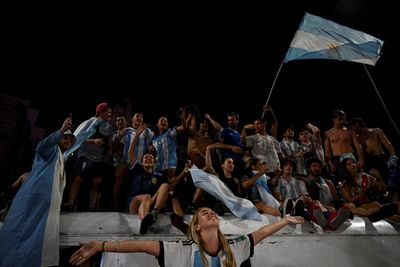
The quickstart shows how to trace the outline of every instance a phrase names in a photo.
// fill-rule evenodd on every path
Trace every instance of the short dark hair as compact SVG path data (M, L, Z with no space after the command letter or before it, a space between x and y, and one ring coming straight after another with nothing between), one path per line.
M267 123L266 119L265 119L261 117L257 117L254 121L259 121L263 123L263 124L267 124Z
M238 121L239 119L239 115L235 112L231 112L227 114L228 118L230 116L234 116Z
M350 125L353 125L358 124L362 126L365 126L365 124L363 120L359 117L355 117L357 118L352 118L350 121Z
M283 167L286 163L290 163L294 169L296 166L296 165L295 161L289 158L284 158L283 160L282 158L280 165Z
M342 110L338 110L340 109L333 111L333 118L335 118L342 117L348 115Z
M120 117L125 117L123 118L127 119L127 117L125 113L119 112L115 114L115 118Z
M313 163L317 163L321 164L322 167L323 165L322 161L318 158L316 157L312 157L314 158L310 158L306 163L307 168L309 169Z
M246 162L246 166L249 167L250 167L257 164L257 163L261 161L259 158L255 157L250 157Z

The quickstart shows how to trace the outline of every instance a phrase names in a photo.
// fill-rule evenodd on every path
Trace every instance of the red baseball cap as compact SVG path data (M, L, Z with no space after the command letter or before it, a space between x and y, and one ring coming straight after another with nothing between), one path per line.
M104 103L106 102L102 103L101 103L96 106L96 115L100 114L99 113L99 112L104 111L108 108L108 103Z

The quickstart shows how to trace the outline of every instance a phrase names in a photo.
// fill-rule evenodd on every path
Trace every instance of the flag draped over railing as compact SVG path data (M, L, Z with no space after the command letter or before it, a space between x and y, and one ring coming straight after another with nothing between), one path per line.
M375 65L380 56L380 52L384 42L377 38L368 34L336 23L318 16L305 13L305 14L287 52L284 61L285 63L293 60L314 59L327 59L345 61L351 61L371 65Z

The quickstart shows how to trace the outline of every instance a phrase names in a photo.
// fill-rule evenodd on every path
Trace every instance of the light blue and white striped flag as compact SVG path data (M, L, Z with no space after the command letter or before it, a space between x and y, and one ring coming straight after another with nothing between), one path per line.
M60 129L42 140L36 148L36 153L30 176L26 180L18 191L13 201L9 211L0 230L0 266L58 266L59 262L59 233L60 207L66 182L65 178L64 159L58 145L63 136Z
M316 59L327 59L343 61L351 61L371 65L375 65L380 56L380 52L384 42L378 38L357 30L352 29L321 17L305 13L298 29L291 43L284 60L285 63L293 60Z
M267 204L267 205L277 209L280 207L280 203L279 202L272 194L268 186L267 181L267 176L264 174L257 179L256 184L255 184L257 188L263 202ZM253 172L254 175L258 173L254 172Z
M200 188L204 190L216 198L222 201L229 209L234 215L241 218L262 221L262 215L258 212L256 207L254 206L252 202L244 198L236 197L230 189L217 177L200 169L193 167L190 171L195 186Z
M64 153L64 157L68 157L68 156L79 148L82 144L84 142L91 136L96 132L96 128L95 128L99 122L99 121L96 117L92 117L87 120L81 123L74 132L74 136L76 137L76 140L73 146L66 151Z

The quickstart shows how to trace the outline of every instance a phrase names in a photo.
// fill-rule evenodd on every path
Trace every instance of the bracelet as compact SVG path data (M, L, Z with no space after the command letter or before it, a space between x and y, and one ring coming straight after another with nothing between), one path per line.
M105 252L105 245L106 241L103 241L102 244L102 252Z
M120 241L116 240L116 244L114 250L114 252L117 252L117 249L119 245L119 242Z

